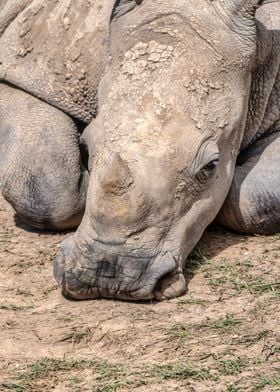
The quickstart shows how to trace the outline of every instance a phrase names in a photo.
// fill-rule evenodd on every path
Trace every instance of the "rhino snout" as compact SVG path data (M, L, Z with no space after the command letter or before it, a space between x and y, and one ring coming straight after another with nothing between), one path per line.
M143 257L110 255L91 252L90 258L81 254L76 256L75 258L62 248L61 252L56 259L54 266L54 274L57 281L62 290L62 294L67 298L76 300L106 298L116 298L126 300L149 300L154 299L159 300L174 297L183 293L186 289L186 285L185 280L181 272L179 272L173 258L169 256L158 256L153 258Z

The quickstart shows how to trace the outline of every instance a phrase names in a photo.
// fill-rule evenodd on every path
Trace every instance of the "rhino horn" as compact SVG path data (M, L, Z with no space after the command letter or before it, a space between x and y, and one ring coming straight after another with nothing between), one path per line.
M116 195L121 195L127 192L128 189L133 182L130 170L127 163L123 160L119 153L114 152L110 157L107 163L105 170L102 174L101 182L103 191L106 194Z

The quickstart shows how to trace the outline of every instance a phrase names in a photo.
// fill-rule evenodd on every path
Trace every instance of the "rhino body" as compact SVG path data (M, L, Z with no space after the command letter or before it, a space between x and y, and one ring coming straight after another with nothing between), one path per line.
M280 232L280 216L280 3L252 0L181 0L168 3L162 0L98 0L78 1L2 0L0 9L0 190L22 218L35 227L58 230L78 227L77 231L62 244L62 249L54 264L55 276L65 296L78 299L106 297L137 300L170 298L181 294L187 289L182 270L187 256L200 238L205 229L213 220L240 232L266 234Z

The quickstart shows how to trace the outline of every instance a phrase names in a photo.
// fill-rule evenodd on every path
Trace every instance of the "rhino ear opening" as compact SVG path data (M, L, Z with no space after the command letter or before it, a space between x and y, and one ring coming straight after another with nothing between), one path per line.
M114 7L111 18L111 22L114 18L116 18L120 17L133 10L136 6L141 4L144 1L142 0L117 0Z

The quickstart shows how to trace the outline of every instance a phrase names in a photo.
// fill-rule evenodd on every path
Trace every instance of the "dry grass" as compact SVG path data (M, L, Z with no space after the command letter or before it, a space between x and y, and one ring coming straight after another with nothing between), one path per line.
M209 230L190 257L185 269L189 291L184 297L160 303L138 304L116 301L93 301L71 302L63 299L57 288L52 275L52 261L65 235L46 234L26 231L14 224L12 210L0 199L0 270L1 274L0 293L0 391L61 392L124 392L128 391L145 392L171 391L194 392L237 392L280 391L279 281L280 236L262 237L243 237L217 228Z

